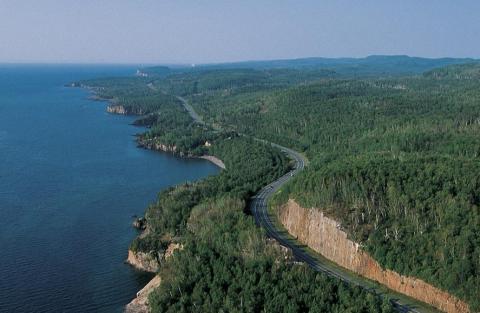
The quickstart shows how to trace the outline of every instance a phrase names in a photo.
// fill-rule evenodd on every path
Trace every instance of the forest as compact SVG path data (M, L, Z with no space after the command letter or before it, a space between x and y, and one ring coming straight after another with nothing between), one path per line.
M480 309L480 160L480 65L466 64L433 69L426 66L424 74L384 75L389 66L373 75L370 71L356 77L343 76L338 68L229 68L176 71L156 76L82 82L103 98L134 107L144 115L137 122L150 128L138 139L177 147L177 153L188 156L211 154L223 160L228 168L216 176L164 190L145 213L152 234L132 242L132 248L143 250L160 249L173 240L180 240L186 247L160 269L163 285L151 296L154 311L192 311L195 307L201 311L275 311L279 308L286 312L391 312L391 304L362 291L283 259L253 222L246 209L246 200L260 188L285 172L292 165L279 151L248 138L252 136L281 144L304 153L310 160L310 165L276 196L272 204L278 205L294 197L301 205L319 208L342 223L341 227L384 267L406 275L418 277L467 301L473 311ZM183 95L208 124L195 124L178 103L177 95ZM293 300L283 304L286 297Z
M190 98L192 105L208 119L229 129L263 138L304 152L311 161L311 165L274 199L277 205L292 197L307 207L317 207L341 222L343 228L371 254L383 266L403 274L421 278L467 301L476 310L480 305L480 228L479 195L480 116L479 103L480 96L479 65L469 64L444 68L409 77L388 77L353 79L322 79L280 89L242 92L240 88L220 92L212 91L194 94Z

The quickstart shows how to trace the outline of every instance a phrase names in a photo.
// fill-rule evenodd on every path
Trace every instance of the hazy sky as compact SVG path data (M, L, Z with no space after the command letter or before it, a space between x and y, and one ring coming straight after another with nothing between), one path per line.
M311 0L240 0L236 1L192 0L0 0L0 62L75 62L142 63L194 63L260 59L294 58L310 56L321 56L328 57L349 56L358 57L373 54L403 54L432 57L448 56L465 57L480 57L480 0L422 0L400 0L396 1L382 0L333 1Z

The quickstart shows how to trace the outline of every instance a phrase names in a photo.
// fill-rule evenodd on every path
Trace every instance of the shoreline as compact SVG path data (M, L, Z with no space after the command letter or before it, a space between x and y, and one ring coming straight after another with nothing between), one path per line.
M177 147L174 145L168 145L151 142L151 140L144 140L139 136L137 136L137 143L140 148L146 149L163 153L167 153L174 156L181 158L204 159L212 163L218 167L222 170L226 170L226 167L223 161L217 157L212 155L201 155L201 156L189 154L185 154L177 151Z
M94 88L81 84L76 84L74 83L66 85L66 87L86 89L90 93L89 100L100 102L106 102L105 112L116 115L134 116L138 116L140 117L145 115L134 112L128 112L123 105L115 102L114 99L109 98L105 98L98 96L97 92ZM168 152L181 158L195 158L204 159L209 161L221 169L226 171L226 166L222 160L212 155L190 156L176 155L173 150L155 149L151 148L138 140L139 147L162 152Z
M208 155L202 155L204 156L194 157L197 158L204 159L209 161L218 167L223 170L227 170L226 169L224 162L220 159L214 156Z
M123 313L149 313L148 298L153 290L161 284L161 278L155 272L149 271L128 261L132 251L128 248L128 255L124 262L135 270L147 273L151 273L155 275L146 285L141 288L129 302L124 305ZM84 85L71 83L73 84L65 85L65 87L76 88L80 88L86 90L90 95L86 98L93 101L106 103L105 112L113 115L136 116L140 117L144 114L138 114L135 112L127 112L122 104L115 103L114 99L104 98L97 95L97 89ZM137 148L141 148L151 150L162 153L169 153L169 154L179 158L188 158L203 159L208 161L218 167L222 170L226 169L224 162L220 159L214 156L209 155L195 156L185 156L175 153L175 149L172 150L159 148L146 145L140 141L137 136ZM144 229L139 236L146 236L146 231ZM170 255L174 252L171 250Z

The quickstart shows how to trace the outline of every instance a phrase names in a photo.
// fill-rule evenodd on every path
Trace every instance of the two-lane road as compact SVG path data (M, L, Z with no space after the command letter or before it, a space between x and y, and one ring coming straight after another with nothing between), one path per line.
M285 231L279 230L275 224L273 223L268 211L268 201L272 195L294 176L304 169L306 161L302 155L295 151L277 144L269 143L273 146L279 149L295 161L295 165L292 170L260 190L250 201L250 209L257 223L265 229L268 236L275 239L282 245L290 249L297 260L304 262L315 270L336 278L348 283L364 288L381 296L384 296L371 287L371 283L364 282L360 279L352 279L352 275L347 273L332 265L322 261L309 253L297 242L288 237ZM414 304L404 299L392 301L392 303L398 312L424 312L419 310L418 304ZM259 141L269 144L267 141L256 139ZM413 306L417 306L414 310Z
M268 236L275 239L282 245L290 249L298 260L304 262L315 270L339 279L349 284L359 286L379 295L382 297L385 296L373 288L371 283L367 283L365 279L352 279L352 275L326 262L322 262L317 258L305 251L299 243L295 240L291 240L285 232L278 229L272 221L269 215L267 204L272 195L294 176L304 169L307 160L299 153L291 149L261 139L253 138L256 140L272 146L279 149L295 161L295 165L292 170L260 190L251 200L249 205L252 213L258 225L262 226L266 231ZM417 313L424 312L437 312L431 309L425 310L421 309L423 305L407 300L410 298L402 298L402 300L396 300L391 302L399 312L413 312ZM204 121L197 113L187 100L180 96L176 96L192 119L198 123L205 125ZM153 90L157 90L151 82L147 86ZM412 306L416 306L415 310Z

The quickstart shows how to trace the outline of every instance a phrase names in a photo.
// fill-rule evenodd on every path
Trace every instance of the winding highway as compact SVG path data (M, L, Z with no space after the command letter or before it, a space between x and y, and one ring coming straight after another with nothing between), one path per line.
M250 201L250 209L255 219L256 223L264 228L268 236L274 239L282 245L290 249L297 260L304 262L316 271L321 272L341 280L349 284L358 286L368 290L382 297L386 295L372 287L372 283L362 282L362 278L352 279L352 275L350 275L336 267L313 256L304 249L304 247L295 240L292 240L284 230L279 230L275 224L273 223L268 211L268 201L276 191L277 191L294 176L304 169L306 161L302 155L295 151L277 144L269 143L274 147L279 149L295 161L295 165L292 170L260 190ZM417 313L426 312L433 312L430 308L424 311L420 308L418 303L414 304L405 299L399 300L391 300L391 302L398 312L413 312ZM256 139L268 145L267 141Z
M391 299L399 296L396 294L388 294L374 287L372 283L363 278L357 277L340 268L322 260L305 250L304 247L297 240L291 239L286 231L280 229L273 223L268 211L268 201L276 191L277 191L287 182L305 168L306 160L301 154L291 149L257 138L253 139L272 146L280 150L293 160L295 164L293 169L276 180L263 188L250 200L249 207L257 224L265 229L268 236L274 239L282 245L290 249L297 260L305 263L316 271L324 273L330 276L341 280L349 284L361 287L381 297L389 296ZM398 312L406 313L407 312L422 313L439 312L433 308L427 307L420 303L415 301L410 301L410 298L402 296L402 300L396 299L390 300L393 305ZM196 123L206 124L184 97L177 96L184 108ZM153 85L149 84L150 88L154 89Z

